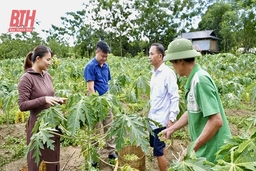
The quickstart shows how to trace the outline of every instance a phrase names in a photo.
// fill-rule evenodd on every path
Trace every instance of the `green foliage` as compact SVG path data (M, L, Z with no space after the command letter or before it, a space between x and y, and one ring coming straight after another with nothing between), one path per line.
M12 33L5 33L1 35L0 36L0 59L10 59L22 57L25 58L28 53L32 51L37 46L41 44L47 45L51 47L51 48L57 56L66 57L67 57L70 50L67 44L62 43L52 38L48 38L48 40L46 43L39 35L39 33L32 31L34 32L30 32L16 33L15 35Z
M197 158L196 155L195 151L193 150L194 146L194 143L190 143L187 148L187 154L184 156L184 160L180 162L177 160L173 162L168 170L169 171L181 171L179 170L186 171L210 171L211 166L215 165L214 164L209 162L207 162L205 158Z
M166 47L170 42L173 39L183 31L191 29L193 27L193 23L203 12L208 5L212 4L212 0L194 2L189 0L183 1L176 1L170 2L166 0L159 1L147 0L124 1L116 0L105 1L99 0L90 0L90 3L84 3L80 10L66 13L66 16L61 16L62 24L61 28L54 25L53 24L51 29L43 31L49 34L48 40L56 40L62 43L66 43L69 37L70 38L74 39L74 49L75 56L87 57L88 58L92 57L96 42L101 39L109 42L113 54L117 56L129 56L129 54L135 55L141 52L145 55L148 53L148 48L152 42L160 42ZM153 13L156 15L151 15Z
M92 143L95 139L96 142L101 142L99 137L94 138L94 127L99 121L103 121L106 117L111 107L118 104L111 95L100 96L96 93L89 96L83 96L77 93L72 96L70 96L66 104L69 110L67 112L67 119L64 115L60 105L44 110L41 112L33 129L33 134L30 142L26 149L26 154L30 151L34 150L33 156L38 164L40 155L40 149L49 148L54 151L54 140L52 139L55 133L59 136L63 133L66 139L68 135L72 139L80 138L74 142L70 141L69 143L74 143L82 146L82 153L87 161L95 160L98 156L97 150L94 148L92 148ZM77 134L80 130L84 130L84 136L81 136L81 133ZM87 167L91 168L91 163Z
M186 126L185 128L183 128L174 132L171 137L171 138L175 139L179 139L185 142L189 142L190 140L189 132Z
M75 97L71 97L73 101L73 103L71 107L70 105L68 120L67 122L68 126L68 131L69 129L72 135L74 135L75 134L77 129L80 129L80 127L86 124L89 128L89 129L93 129L97 122L102 121L105 119L110 109L111 105L108 101L105 96L100 96L97 94L93 94L90 96L86 96L76 95Z
M135 1L135 9L143 12L139 12L139 17L134 21L140 23L143 29L147 31L141 33L146 35L150 42L162 42L166 47L170 42L174 37L174 36L178 35L180 30L189 30L192 26L192 22L195 16L202 12L203 8L210 4L209 2L205 1L198 1L197 5L191 1L174 1L170 3L169 1ZM157 15L149 15L153 13ZM185 8L187 10L181 10Z
M3 111L6 115L6 119L7 125L9 124L10 120L10 115L9 110L10 112L13 107L15 102L16 102L15 97L17 97L17 90L14 90L11 92L6 96L5 97L3 100ZM14 119L14 118L15 117L11 118Z
M54 135L49 132L54 132L58 130L54 129L53 129L48 126L48 123L44 123L44 120L43 120L39 122L38 127L40 129L39 132L34 132L31 138L29 145L26 148L25 153L26 157L30 151L34 150L32 157L33 158L35 158L35 161L37 165L39 165L40 159L41 154L40 149L44 149L46 145L46 147L52 149L50 150L54 150L54 144L53 146L54 140L52 139ZM38 124L38 121L37 122Z
M81 140L83 140L84 139L86 134L85 131L86 130L81 129L77 130L77 131L74 137L69 135L71 134L68 132L64 132L62 133L60 141L62 146L66 147L69 146L79 146L81 144Z
M63 144L81 145L82 149L82 153L89 167L91 159L97 159L98 155L91 142L95 141L102 144L102 139L113 134L117 138L116 142L118 149L128 143L138 144L145 150L148 143L147 138L147 134L150 129L146 116L149 109L149 83L152 67L149 63L147 57L133 58L118 57L110 55L108 59L108 63L111 69L112 78L110 81L110 91L105 96L99 96L95 94L87 96L86 84L82 74L85 65L90 59L62 58L57 58L51 62L52 64L48 71L52 76L55 89L55 95L68 98L67 103L63 105L59 105L46 110L39 117L40 122L36 122L35 133L28 148L34 149L38 152L44 141L50 148L52 141L46 141L47 136L51 140L50 138L53 134L57 125L62 132ZM240 56L236 56L228 53L213 55L207 55L197 59L197 62L210 73L218 88L225 108L231 107L236 109L241 104L250 105L252 109L255 104L255 63L256 59L255 55L244 54ZM2 111L5 106L6 111L10 113L10 118L13 118L18 108L17 103L17 90L18 80L24 72L22 66L24 58L18 59L8 59L0 61L0 95L0 108ZM96 130L92 128L97 122L103 120L110 108L112 109L114 116L114 121L111 126L112 130L102 137L95 135ZM180 98L180 107L181 111L186 110L186 105L184 97L184 87L187 78L182 77L178 79ZM244 121L238 124L239 118L234 118L230 121L243 128L248 122ZM188 134L183 132L177 132L175 136L185 140L188 139ZM250 120L251 126L248 130L255 126L255 118ZM0 116L0 123L2 117L6 114ZM131 140L127 143L127 137ZM17 74L17 78L12 76ZM37 153L35 157L41 154Z
M148 130L151 130L150 127L149 123L148 118L140 116L136 114L123 114L119 113L121 114L117 114L111 126L110 131L110 136L115 136L116 147L119 152L125 143L125 138L129 136L130 144L134 144L141 147L144 152L148 152L148 142L147 137L148 139L148 133L147 135Z
M245 54L240 56L236 56L232 54L228 53L221 53L216 55L206 55L198 59L198 63L206 70L207 70L212 77L217 87L224 106L224 107L233 108L238 106L241 101L254 102L254 91L255 81L256 74L255 76L256 71L254 65L256 64L255 62L256 56L251 54ZM249 95L247 96L247 92Z
M244 171L254 171L256 168L256 149L255 151L256 143L256 139L255 116L249 119L248 127L245 125L245 132L241 135L237 136L233 136L233 137L224 141L225 144L222 146L216 154L216 159L217 163L214 164L207 161L203 158L198 158L195 153L193 149L194 143L190 144L187 149L187 153L185 156L183 161L178 161L179 157L176 157L176 161L170 166L169 171L182 170L189 170L193 171L204 170L212 170L217 171L221 170L226 171L237 171L235 170Z
M254 34L255 36L255 28L256 24L255 20L255 9L254 11L255 2L249 1L235 0L237 1L216 1L213 5L209 6L206 12L202 17L202 19L199 24L198 30L214 30L217 35L220 39L220 48L222 52L231 52L231 51L235 52L239 47L243 47L243 52L250 52L251 48L255 47L256 40Z
M256 145L256 129L254 128L253 127L250 134L245 134L242 136L236 136L231 139L226 141L226 145L222 146L220 150L217 154L217 158L220 157L218 161L218 165L217 165L212 169L215 170L241 170L252 171L256 169L256 162L255 164L256 158L256 153L255 149Z
M242 95L242 99L244 99L244 102L248 104L248 103L252 105L253 106L254 106L256 99L256 83L253 83L249 85L243 93Z
M180 99L179 100L179 106L180 112L177 117L178 120L182 115L183 115L186 110L187 112L187 105L185 99L185 90L184 85L185 87L186 81L187 79L184 77L179 77L177 74L177 81L179 92Z
M78 56L81 57L85 57L89 58L92 57L93 53L96 44L99 39L100 31L99 31L92 29L92 28L91 24L87 24L87 22L90 11L85 10L85 9L89 9L87 4L86 4L84 9L74 12L67 12L65 17L61 17L62 23L63 23L63 27L58 27L52 24L52 28L48 30L44 30L45 32L49 34L49 35L48 39L52 40L56 40L61 43L64 44L62 47L67 44L69 37L73 38L74 40L73 44L75 45L73 49L72 49L76 57Z
M242 116L227 116L227 118L230 124L231 123L235 125L239 128L245 128L247 125L248 124L247 121L249 117L250 116L245 116L247 115L243 116L243 118L240 117Z
M1 51L0 59L10 59L18 57L24 57L26 56L28 52L32 51L34 47L40 44L45 44L41 37L39 37L39 33L35 32L24 32L20 34L18 33L17 32L14 36L12 33L5 33L0 36L0 53Z
M26 145L25 139L18 137L14 137L7 135L7 136L3 138L3 142L4 141L0 146L0 150L5 152L0 155L0 168L4 165L8 163L16 160L24 156L24 152ZM8 154L8 157L4 155Z
M56 107L51 107L51 108L44 110L40 113L38 118L33 129L33 134L31 138L30 142L26 149L26 156L30 151L34 150L32 157L34 158L38 166L39 162L39 158L41 154L39 149L43 149L46 147L52 149L50 150L54 150L54 141L52 138L55 136L52 134L60 134L59 128L64 128L65 122L66 120L62 112ZM63 132L67 130L63 129Z
M66 58L67 57L72 57L70 56L69 55L70 48L69 48L67 43L61 43L55 39L54 38L50 39L48 36L48 42L47 40L48 44L47 45L49 46L54 53L55 55L56 53L58 57Z
M54 51L58 57L82 57L89 58L93 57L96 43L100 40L104 40L109 43L114 55L130 57L139 54L147 54L149 46L154 42L160 42L166 47L175 38L185 32L196 30L214 30L217 35L220 39L220 50L223 52L231 52L236 53L238 48L242 47L244 52L252 52L256 42L255 34L256 32L255 28L256 24L255 17L255 1L244 1L240 0L230 1L215 1L211 0L194 2L190 0L176 1L160 0L141 0L127 1L113 0L109 1L95 0L90 0L89 3L85 3L81 4L81 9L77 11L67 11L65 16L61 16L62 26L60 27L54 25L50 28L42 31L48 34L45 42L37 32L15 34L9 33L0 35L0 59L10 59L17 56L22 58L37 45L42 44L49 45ZM202 18L198 26L194 25Z
M2 111L3 113L0 114L0 125L3 124L8 124L6 125L11 124L15 124L15 122L16 112L20 110L16 107L18 106L15 106L11 108L4 112L4 111ZM24 120L27 120L28 119L27 115L25 115Z

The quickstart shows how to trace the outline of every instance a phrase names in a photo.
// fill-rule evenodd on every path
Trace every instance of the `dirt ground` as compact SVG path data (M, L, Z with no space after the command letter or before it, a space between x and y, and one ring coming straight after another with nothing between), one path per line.
M61 160L60 163L61 167L61 171L80 171L81 167L84 163L83 158L80 154L81 147L74 147L70 146L68 147L61 147L61 151L60 156ZM21 138L25 138L24 124L15 124L8 127L1 125L0 128L0 144L2 144L5 136L9 135ZM178 139L174 139L173 144L168 146L167 151L167 158L170 165L174 158L173 154L177 155L185 145L185 143ZM26 166L26 160L23 158L16 161L7 164L0 168L0 171L19 171L24 166ZM115 167L108 165L108 161L106 151L102 150L100 155L102 156L102 160L99 164L100 170L105 171L113 171ZM158 170L157 162L150 154L146 156L146 171L154 171ZM247 111L228 110L226 113L227 115L234 116L234 115L242 117L246 115L251 115L254 113ZM229 124L233 135L237 135L241 133L241 129L240 129L235 125ZM6 151L0 150L0 155L8 155Z
M81 167L84 163L83 157L81 156L80 155L81 148L79 147L74 147L70 146L68 147L61 147L60 158L61 158L60 165L61 171L80 171ZM13 124L15 125L10 125L9 128L1 126L0 128L1 134L0 142L2 143L5 136L10 135L15 136L13 137L25 138L25 133L24 124ZM24 165L25 167L26 165L26 160L23 158L16 161L11 162L5 165L4 165L2 169L0 167L0 171L20 171ZM107 157L108 155L105 150L100 151L102 158L102 160L104 160L99 162L99 166L100 170L105 171L113 171L114 169L113 165L108 164L108 159ZM173 146L169 146L167 151L168 155L167 155L169 163L173 160L173 158L172 153L176 154L177 151L178 153L181 149L181 143L183 143L178 140L174 140L176 141L173 141ZM150 155L146 157L146 168L148 168L148 171L153 171L157 170L157 164L154 158L154 157ZM2 154L6 153L3 150Z

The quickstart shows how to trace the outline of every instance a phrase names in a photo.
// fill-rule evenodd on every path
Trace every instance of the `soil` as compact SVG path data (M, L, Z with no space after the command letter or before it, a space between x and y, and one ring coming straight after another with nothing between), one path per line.
M81 148L77 147L70 146L68 147L61 147L61 151L60 156L61 159L60 164L61 171L80 171L84 163L84 160L82 156L80 156L80 152ZM14 137L23 138L25 139L25 124L24 123L20 124L16 124L10 125L8 128L5 124L0 126L0 144L4 144L4 137L10 135ZM167 155L168 163L171 164L174 159L174 155L177 156L182 151L182 147L185 147L186 143L183 141L174 138L173 144L167 145ZM22 167L26 166L26 159L23 158L16 161L11 162L3 166L0 171L21 171ZM105 171L113 171L114 169L113 165L109 165L108 159L107 158L107 154L105 150L100 151L100 156L102 157L102 161L100 161L99 166L100 170ZM147 171L154 171L158 170L157 160L151 155L149 153L146 157L146 167ZM232 116L237 116L241 117L253 115L253 112L242 110L239 111L235 110L226 110L226 114ZM233 135L237 135L241 133L241 129L239 129L236 125L230 124L230 128ZM8 156L8 152L0 149L0 154Z

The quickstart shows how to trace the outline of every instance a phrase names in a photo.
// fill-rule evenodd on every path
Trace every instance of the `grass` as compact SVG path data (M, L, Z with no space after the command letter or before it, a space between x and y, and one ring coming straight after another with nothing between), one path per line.
M4 165L11 162L19 159L23 157L24 157L24 151L26 146L26 142L24 138L18 137L14 137L9 135L3 138L4 143L0 145L0 150L2 154L0 156L0 169Z

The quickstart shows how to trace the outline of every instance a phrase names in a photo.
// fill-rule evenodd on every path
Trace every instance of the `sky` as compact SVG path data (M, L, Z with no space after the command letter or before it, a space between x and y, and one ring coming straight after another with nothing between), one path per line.
M32 10L36 10L36 14L35 21L39 21L40 25L34 24L34 31L38 32L43 39L47 38L46 37L46 33L42 32L43 28L44 30L48 30L52 27L50 25L61 26L61 21L60 17L64 17L66 16L65 12L73 12L84 9L83 3L88 4L90 0L7 0L0 0L0 35L3 33L8 33L10 22L12 10L31 10L31 14L32 14ZM70 41L72 42L72 38Z
M0 28L0 35L3 33L8 33L10 22L12 10L31 10L31 14L32 14L32 10L36 10L36 14L35 21L39 21L40 25L35 24L34 27L34 31L38 32L43 39L45 35L41 30L43 29L47 30L51 28L51 24L58 26L61 26L61 21L60 17L64 17L66 12L74 12L80 10L84 9L83 8L82 4L84 3L88 3L89 0L7 0L1 0L0 3L0 23L1 21Z

